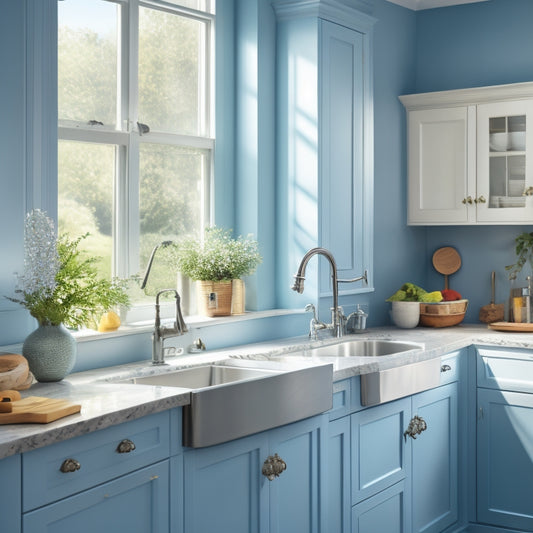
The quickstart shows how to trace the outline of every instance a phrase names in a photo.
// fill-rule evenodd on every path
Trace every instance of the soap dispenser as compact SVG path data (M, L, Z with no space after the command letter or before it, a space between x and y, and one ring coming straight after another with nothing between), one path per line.
M358 303L356 311L350 314L347 320L346 328L348 333L361 333L366 331L366 320L368 316L361 307Z

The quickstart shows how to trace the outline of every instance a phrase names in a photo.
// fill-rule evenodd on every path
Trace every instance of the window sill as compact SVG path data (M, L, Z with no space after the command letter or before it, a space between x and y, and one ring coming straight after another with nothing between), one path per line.
M186 317L184 318L189 330L197 330L215 325L232 324L252 320L281 316L299 314L305 313L303 309L274 309L271 310L247 312L242 315L227 316L214 318L197 315ZM88 329L72 332L74 337L78 343L139 334L150 332L154 329L154 324L153 320L132 323L121 326L118 330L110 332L99 332ZM163 319L163 324L168 325L172 323L174 319Z

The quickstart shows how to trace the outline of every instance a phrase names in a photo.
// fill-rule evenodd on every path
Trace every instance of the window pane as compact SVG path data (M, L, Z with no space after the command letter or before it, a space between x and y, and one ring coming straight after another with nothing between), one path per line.
M139 36L139 120L149 126L151 130L192 135L205 135L205 84L206 76L205 43L206 23L170 13L140 7Z
M92 119L115 127L117 114L117 35L118 8L116 4L100 0L65 0L58 3L59 40L58 45L58 100L60 120L73 120L86 123Z
M109 280L112 274L112 256L113 196L116 146L64 141L60 141L58 148L58 229L60 234L65 232L74 238L89 232L90 236L81 242L80 248L87 251L91 256L96 256L100 259L97 264L99 272Z
M204 204L204 186L209 172L207 163L210 152L180 147L142 143L140 150L140 263L143 269L148 261L151 251L155 245L167 240L174 241L185 236L199 237L204 226L205 219ZM163 288L171 288L176 286L176 269L166 267L150 273L150 291ZM165 258L164 248L158 251L159 263Z
M198 10L198 11L202 11L210 13L215 13L215 0L166 0L171 3L176 5Z

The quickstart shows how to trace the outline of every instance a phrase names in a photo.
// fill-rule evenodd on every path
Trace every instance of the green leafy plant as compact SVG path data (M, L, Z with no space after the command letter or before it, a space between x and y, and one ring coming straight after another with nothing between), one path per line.
M83 256L83 252L78 249L79 243L89 235L87 234L72 240L66 234L56 238L53 223L43 211L35 210L27 215L25 229L25 257L24 274L19 277L20 288L14 292L21 297L8 297L8 299L24 306L41 325L58 325L62 323L73 328L94 323L101 314L119 305L129 306L125 280L108 280L99 278L95 264L97 258Z
M515 239L516 246L515 251L517 258L517 262L504 268L509 272L508 274L509 280L515 280L526 263L528 263L531 269L533 269L533 233L524 232L518 235Z
M258 247L258 243L249 236L245 238L241 236L235 239L231 235L231 231L214 227L205 229L204 239L201 241L197 239L188 239L174 245L173 255L175 264L178 270L193 280L212 281L217 281L237 279L253 273L262 260Z

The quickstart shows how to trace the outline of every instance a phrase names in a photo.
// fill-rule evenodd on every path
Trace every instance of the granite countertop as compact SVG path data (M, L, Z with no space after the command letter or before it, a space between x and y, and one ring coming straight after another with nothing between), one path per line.
M27 451L157 412L190 404L190 389L117 383L128 378L170 372L175 369L231 359L231 364L286 370L292 370L319 364L333 364L334 380L386 369L440 356L473 344L528 349L533 349L533 335L529 334L496 332L483 325L461 325L455 327L438 329L420 328L404 330L392 327L371 329L361 335L351 335L343 339L374 339L408 341L418 343L424 347L395 355L376 357L309 357L304 350L338 342L337 338L312 342L306 337L279 340L196 354L180 355L167 360L169 364L162 367L152 367L149 361L93 370L70 375L60 383L38 383L22 393L23 396L40 396L65 399L82 405L81 412L48 424L24 424L0 425L0 458Z

